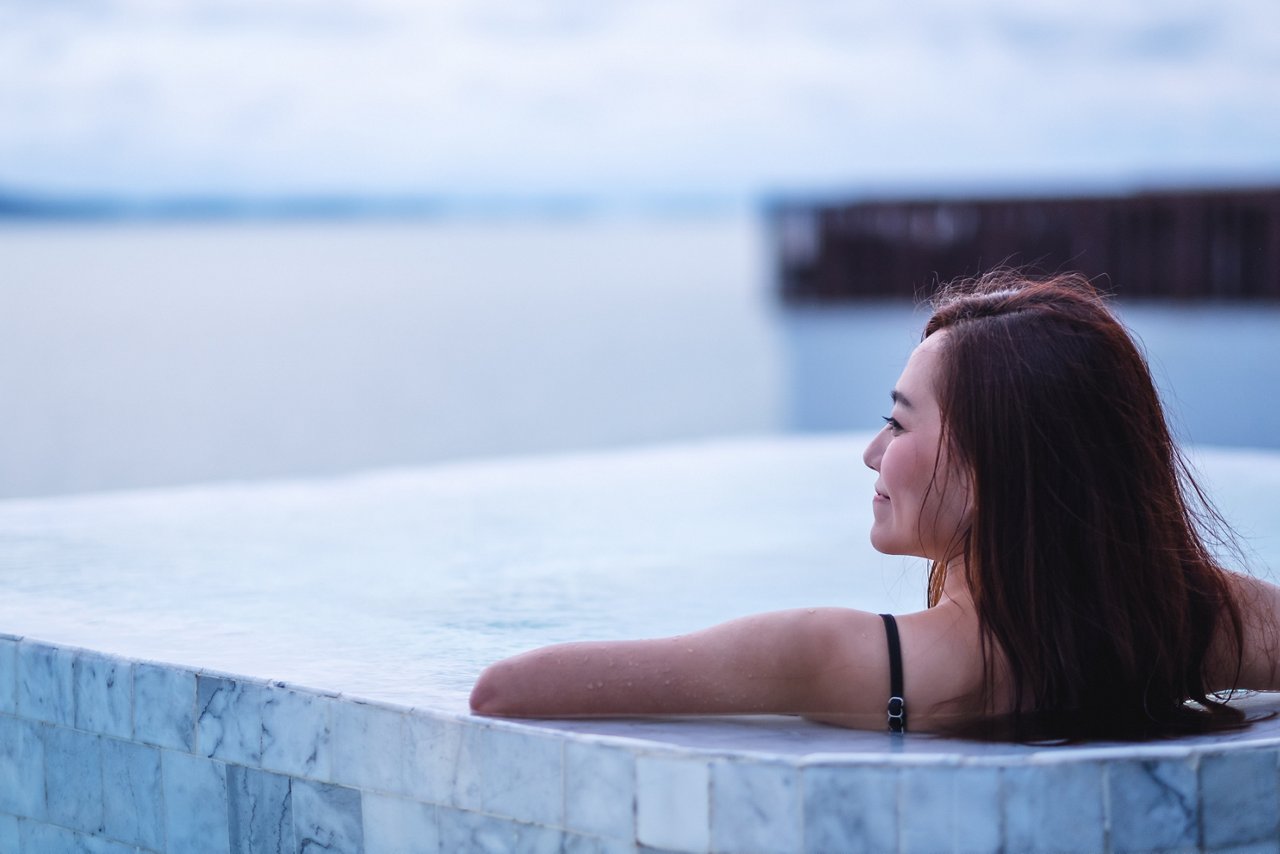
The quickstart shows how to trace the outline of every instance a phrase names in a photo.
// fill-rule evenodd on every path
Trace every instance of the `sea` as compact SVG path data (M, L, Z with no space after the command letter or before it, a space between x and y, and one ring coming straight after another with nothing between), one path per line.
M838 432L873 428L926 316L909 298L821 307L786 307L778 298L772 233L754 209L715 212L296 221L152 221L0 224L0 497L38 496L211 482L315 477L452 460L518 456L798 432ZM1191 444L1280 449L1280 305L1128 302L1117 306L1146 349L1179 438Z

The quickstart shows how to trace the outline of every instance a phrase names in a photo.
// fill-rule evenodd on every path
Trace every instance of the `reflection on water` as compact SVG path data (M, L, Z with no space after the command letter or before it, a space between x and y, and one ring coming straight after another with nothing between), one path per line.
M925 318L906 303L873 303L822 310L780 310L771 296L771 264L759 222L749 215L700 218L478 222L393 222L252 225L9 226L0 230L5 311L0 312L0 497L219 480L324 474L450 459L650 443L713 436L872 427ZM1206 443L1280 448L1280 308L1133 305L1123 311L1147 345L1184 437Z

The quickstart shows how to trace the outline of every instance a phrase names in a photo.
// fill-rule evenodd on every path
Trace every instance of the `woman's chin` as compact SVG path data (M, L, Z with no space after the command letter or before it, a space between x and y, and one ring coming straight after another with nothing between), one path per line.
M895 541L891 538L877 532L873 529L870 535L870 542L873 548L879 553L890 556L919 557L926 557L919 545L911 545Z
M876 551L886 555L900 555L904 553L894 545L891 539L887 538L882 535L877 535L877 531L873 530L870 535L870 542L872 546Z

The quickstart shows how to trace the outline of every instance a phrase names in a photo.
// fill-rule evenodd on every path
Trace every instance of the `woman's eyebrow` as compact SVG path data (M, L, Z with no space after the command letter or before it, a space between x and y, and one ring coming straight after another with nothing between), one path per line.
M896 404L903 406L905 408L910 408L913 406L910 402L902 393L895 389L890 392L891 400Z

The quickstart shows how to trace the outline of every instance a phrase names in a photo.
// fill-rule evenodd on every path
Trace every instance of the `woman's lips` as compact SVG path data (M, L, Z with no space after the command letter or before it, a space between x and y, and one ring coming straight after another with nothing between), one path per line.
M876 488L874 497L872 501L890 501L889 496L883 492L878 488Z

